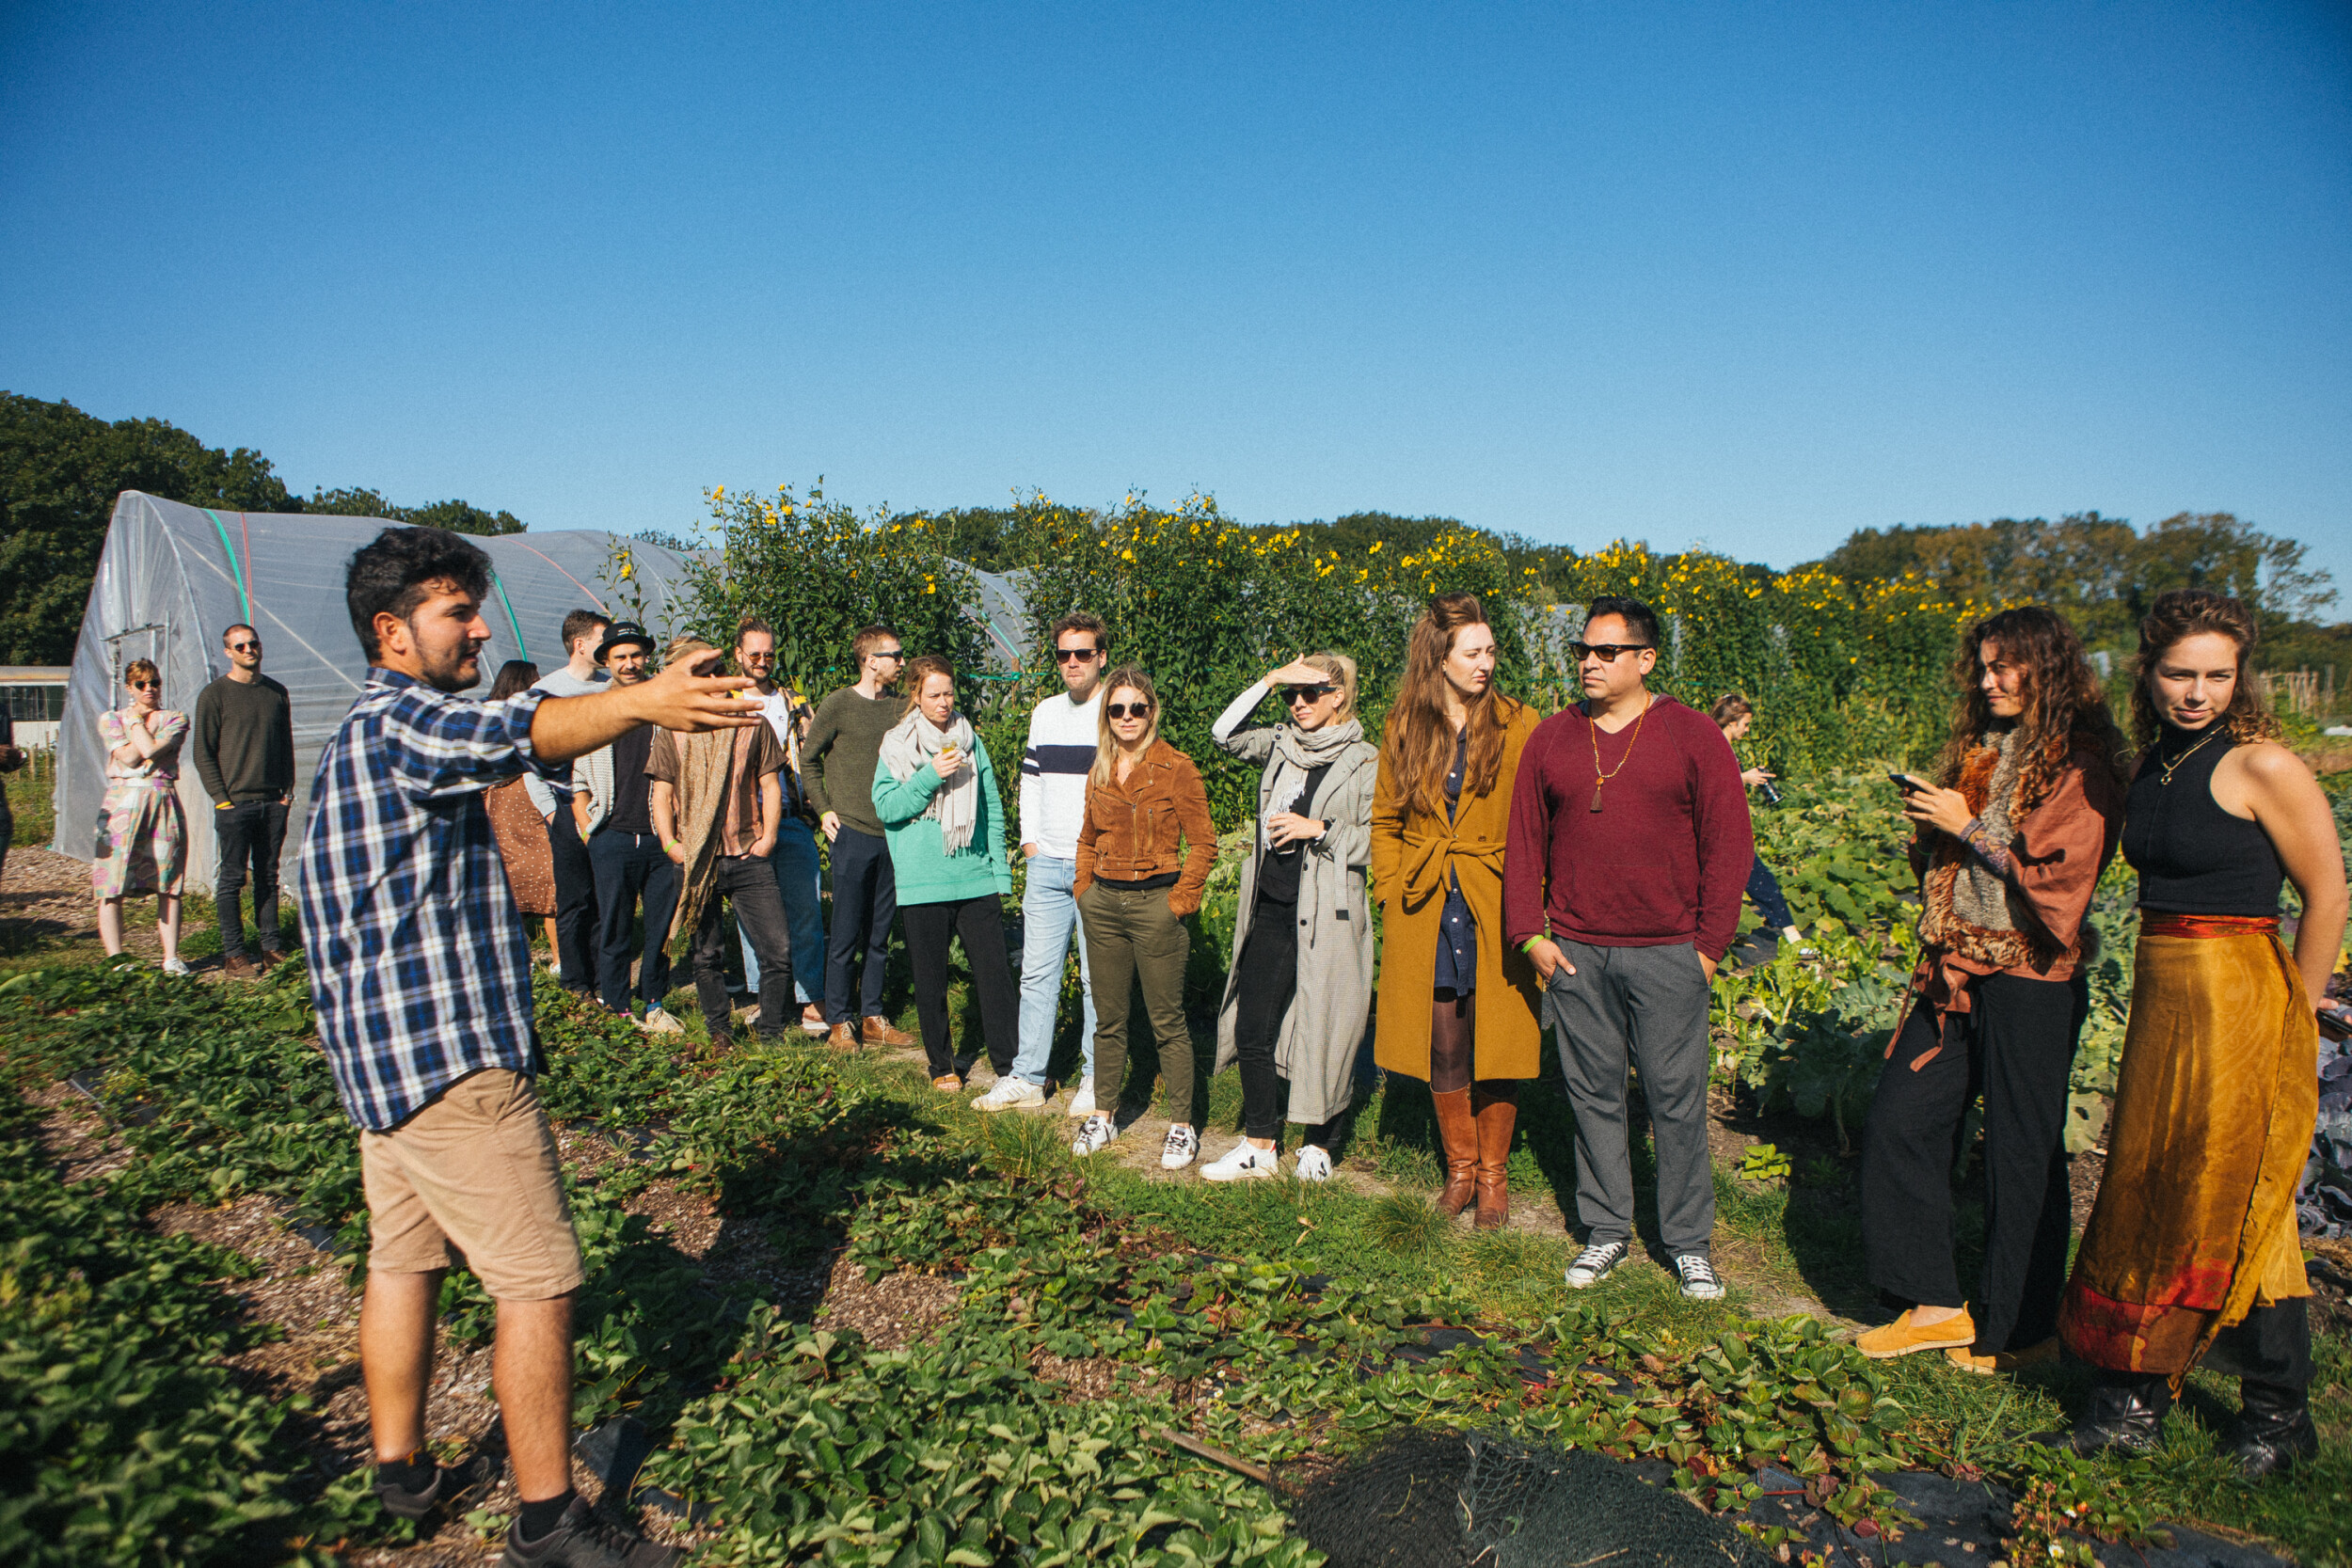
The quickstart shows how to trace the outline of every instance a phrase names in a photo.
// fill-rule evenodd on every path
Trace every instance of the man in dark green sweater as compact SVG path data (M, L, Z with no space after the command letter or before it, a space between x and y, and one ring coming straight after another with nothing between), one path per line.
M215 805L214 823L216 849L215 898L224 970L232 977L252 978L284 957L278 917L278 863L291 802L294 767L290 695L282 685L261 673L262 645L255 628L240 622L222 634L230 669L200 692L194 716L195 766ZM247 943L239 902L250 873L259 963Z
M818 707L803 752L805 788L831 845L834 899L825 970L825 1010L830 1046L851 1050L861 1042L901 1046L914 1040L882 1016L883 983L890 932L897 914L896 885L882 828L871 794L882 739L899 717L900 704L890 693L906 660L897 631L877 624L859 629L851 645L861 673L855 685L831 693ZM864 951L860 1023L851 1022L851 966Z

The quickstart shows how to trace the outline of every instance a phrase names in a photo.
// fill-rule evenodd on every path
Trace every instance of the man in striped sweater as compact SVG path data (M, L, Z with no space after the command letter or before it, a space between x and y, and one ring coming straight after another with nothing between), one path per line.
M1080 952L1085 1074L1068 1107L1069 1115L1084 1117L1095 1111L1092 1071L1096 1021L1080 918L1073 895L1077 839L1084 818L1088 775L1096 757L1109 637L1101 618L1080 610L1062 617L1053 627L1054 657L1065 691L1047 697L1033 709L1019 784L1019 815L1026 868L1018 1053L1012 1069L973 1103L981 1112L1043 1104L1060 988L1073 934Z

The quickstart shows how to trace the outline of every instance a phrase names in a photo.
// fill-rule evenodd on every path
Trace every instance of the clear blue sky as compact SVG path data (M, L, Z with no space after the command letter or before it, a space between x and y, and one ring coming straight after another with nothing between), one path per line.
M408 502L459 496L551 528L691 525L704 486L810 480L863 505L993 504L1019 485L1081 503L1205 488L1250 522L1386 510L1439 514L1586 546L1623 533L1786 564L1824 552L1854 527L2098 510L2145 523L2174 511L2227 509L2312 543L2352 599L2352 8L2341 4L1692 6L446 7L404 5L6 7L0 26L0 387L262 449L294 486L368 484Z

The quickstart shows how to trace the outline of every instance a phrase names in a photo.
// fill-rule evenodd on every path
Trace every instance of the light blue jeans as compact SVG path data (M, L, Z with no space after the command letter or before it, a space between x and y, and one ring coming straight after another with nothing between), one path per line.
M812 831L805 822L792 817L782 824L771 857L787 917L791 951L795 1000L804 1007L815 999L805 982L813 977L822 983L826 946L822 915L819 863ZM740 944L747 991L756 997L760 984L760 970L751 937L743 932Z
M1053 1043L1057 1003L1070 946L1074 935L1080 957L1083 1015L1082 1033L1086 1077L1093 1076L1096 1020L1082 925L1073 891L1075 861L1039 854L1026 862L1018 1049L1011 1074L1027 1083L1043 1085Z

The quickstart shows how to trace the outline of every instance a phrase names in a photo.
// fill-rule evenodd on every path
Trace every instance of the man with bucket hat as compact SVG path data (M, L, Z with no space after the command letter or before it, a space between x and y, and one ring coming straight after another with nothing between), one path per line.
M657 834L651 814L648 766L653 736L651 727L641 725L577 762L572 809L595 871L598 915L598 984L603 1006L626 1017L631 1013L631 957L636 954L635 995L645 1006L641 1023L651 1032L675 1033L683 1027L662 1008L669 982L668 939L680 891L680 873ZM616 687L630 687L647 678L654 640L640 624L620 620L610 625L596 653ZM642 902L642 937L632 928Z

